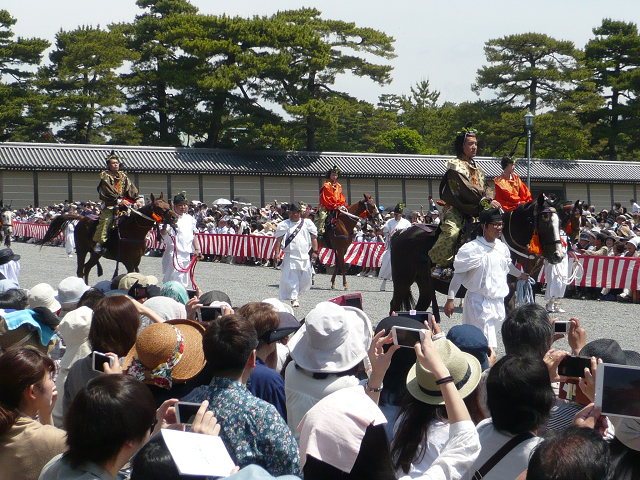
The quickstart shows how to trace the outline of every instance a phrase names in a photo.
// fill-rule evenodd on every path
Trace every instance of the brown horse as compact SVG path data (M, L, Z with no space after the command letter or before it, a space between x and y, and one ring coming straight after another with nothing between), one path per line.
M362 220L375 220L381 217L379 210L373 201L370 195L365 193L362 199L348 207L349 216L343 212L337 212L334 228L326 231L325 236L328 237L329 242L335 252L336 261L334 270L331 281L331 288L335 290L335 280L339 269L342 274L343 278L343 285L345 290L349 289L346 278L346 266L344 258L348 249L352 242L354 236L353 231L357 223ZM327 246L321 239L320 246L323 247Z
M83 278L89 285L89 273L94 266L98 265L98 276L102 276L102 268L99 262L101 256L124 264L128 272L139 272L138 268L145 249L145 237L152 227L160 222L174 224L177 218L161 192L160 197L156 199L153 194L150 196L151 202L137 210L130 210L129 215L118 220L118 226L110 232L109 239L105 245L107 251L99 256L93 249L94 245L93 236L98 221L85 216L67 214L56 217L49 227L44 237L38 244L43 245L57 237L70 221L79 220L74 232L75 237L77 261L77 276ZM90 254L89 261L85 263L86 255Z
M409 310L414 308L414 300L411 291L411 286L414 282L418 284L420 295L415 310L425 311L431 303L434 315L439 322L439 311L436 300L435 291L446 294L450 283L431 277L431 263L427 253L437 238L415 226L394 234L391 240L393 254L391 258L394 291L390 306L390 311ZM534 261L545 258L552 264L559 263L563 257L559 232L559 218L553 203L542 193L537 200L519 206L514 210L503 214L504 227L503 232L503 239L512 251L512 258L522 264L527 273L541 262ZM531 241L535 230L538 232L540 243L543 249L543 255L535 259L525 258L529 255L527 247ZM516 282L509 282L511 293L505 299L505 304L509 304L515 290ZM466 290L462 287L458 292L458 297L463 297Z

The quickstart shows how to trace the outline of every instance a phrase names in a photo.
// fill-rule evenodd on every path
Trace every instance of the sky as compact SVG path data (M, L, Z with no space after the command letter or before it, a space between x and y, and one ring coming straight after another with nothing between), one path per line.
M390 61L374 58L376 62L386 61L393 67L391 84L382 87L369 80L345 75L336 82L336 89L375 104L382 93L408 94L411 86L422 80L429 80L431 88L441 92L440 101L463 102L479 98L471 89L477 70L486 64L483 48L486 41L508 35L532 32L545 34L557 39L573 41L581 49L593 37L592 29L600 25L604 17L640 24L640 11L637 0L539 0L534 2L517 0L477 0L473 2L456 0L305 0L238 0L234 1L190 0L204 14L210 14L249 17L255 15L270 15L280 10L314 7L321 11L323 18L353 22L358 26L377 29L394 38L396 58ZM141 12L133 0L98 1L94 0L14 0L12 6L3 5L18 22L13 29L17 36L45 38L53 44L59 29L72 30L81 25L105 26L111 23L130 22ZM491 92L482 92L482 98L490 98Z

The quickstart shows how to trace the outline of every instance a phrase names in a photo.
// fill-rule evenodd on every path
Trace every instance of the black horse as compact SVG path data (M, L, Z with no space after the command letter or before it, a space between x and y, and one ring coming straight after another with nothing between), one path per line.
M426 310L431 303L434 315L439 322L439 311L435 291L447 294L449 283L435 278L431 276L431 262L427 254L435 240L436 236L416 226L395 233L391 240L391 260L394 289L389 312L414 309L421 311ZM541 193L537 200L518 206L514 211L503 213L503 239L510 248L514 260L522 264L527 273L533 274L541 268L544 258L553 264L559 263L564 255L559 234L559 219L556 209L556 203ZM543 255L530 255L528 247L536 231L543 251ZM510 295L504 299L508 309L513 296L517 279L509 275ZM418 284L419 298L416 305L410 288L414 282ZM457 297L463 297L466 291L463 286L458 292Z

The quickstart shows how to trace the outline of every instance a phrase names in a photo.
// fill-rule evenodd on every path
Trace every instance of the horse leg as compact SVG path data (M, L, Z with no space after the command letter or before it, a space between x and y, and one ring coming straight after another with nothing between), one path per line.
M346 276L347 270L346 263L344 259L344 253L341 252L340 259L341 267L341 271L343 278L343 286L345 291L349 291L349 285L348 287Z
M84 266L84 276L85 282L88 286L89 284L89 275L91 270L98 262L100 258L101 257L92 252L91 251L89 260Z
M81 278L85 277L84 268L86 256L88 252L86 250L78 248L76 251L77 263L77 269L76 273L77 277ZM84 281L87 282L87 277Z
M331 289L335 290L335 281L339 266L339 262L337 253L336 251L335 256L334 269L331 280Z

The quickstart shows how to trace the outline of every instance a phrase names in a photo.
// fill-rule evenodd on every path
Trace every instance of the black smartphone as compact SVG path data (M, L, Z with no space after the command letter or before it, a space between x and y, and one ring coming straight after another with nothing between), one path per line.
M576 378L585 378L584 369L587 368L591 368L591 357L584 357L569 355L562 360L558 366L558 375Z
M199 321L203 322L216 320L220 316L222 316L222 308L218 307L203 306L199 309L197 313Z
M190 402L179 402L175 404L175 407L177 423L186 424L193 424L196 415L201 405L202 404Z
M357 308L361 310L363 310L363 306L362 299L360 296L355 296L357 295L351 296L347 295L346 297L345 295L345 305L348 306Z
M92 355L93 359L93 370L95 371L104 373L104 364L105 362L112 366L113 362L113 359L105 354L100 352L94 351Z
M193 298L197 296L197 290L193 289L186 289L188 296L189 299Z

